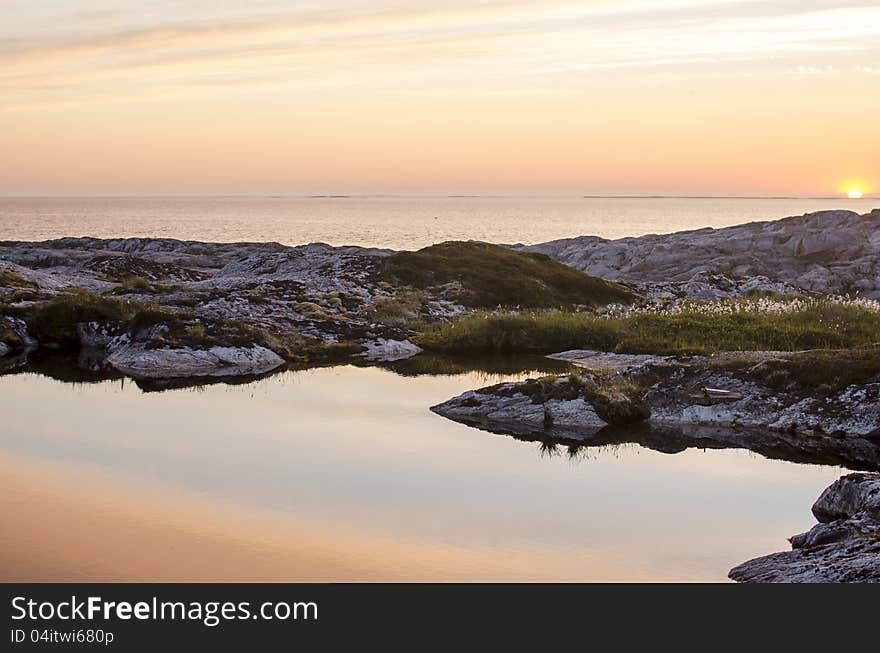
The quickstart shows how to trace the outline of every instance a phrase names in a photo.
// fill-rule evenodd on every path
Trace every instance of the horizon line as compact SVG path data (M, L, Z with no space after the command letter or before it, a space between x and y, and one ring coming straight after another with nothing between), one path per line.
M319 199L365 199L392 198L415 199L423 198L462 199L515 199L519 198L546 199L556 198L579 199L726 199L737 200L743 199L780 200L842 200L848 202L858 202L877 198L867 194L861 198L850 198L843 195L721 195L643 194L567 194L557 193L535 194L510 194L498 193L478 194L455 193L451 194L439 193L318 193L305 194L293 193L171 193L81 194L50 194L44 195L36 194L8 195L0 193L0 200L23 199L136 199L155 198L172 199L205 198Z

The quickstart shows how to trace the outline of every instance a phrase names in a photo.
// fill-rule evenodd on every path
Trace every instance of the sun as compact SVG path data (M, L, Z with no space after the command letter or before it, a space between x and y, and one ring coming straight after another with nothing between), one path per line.
M869 194L872 190L869 183L865 179L856 177L851 177L842 181L838 186L838 191L843 195L853 200L857 200L862 199Z

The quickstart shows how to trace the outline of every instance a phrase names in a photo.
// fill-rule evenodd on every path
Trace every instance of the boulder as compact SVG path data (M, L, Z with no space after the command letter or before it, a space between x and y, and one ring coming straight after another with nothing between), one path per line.
M773 554L745 562L730 571L729 577L737 582L810 583L824 583L861 582L880 583L880 474L855 473L842 477L823 492L813 507L813 514L820 522L809 531L791 538L792 551Z
M363 356L369 360L379 362L389 362L406 359L422 352L422 349L408 340L397 340L391 339L379 338L374 340L370 340L363 343L365 350Z

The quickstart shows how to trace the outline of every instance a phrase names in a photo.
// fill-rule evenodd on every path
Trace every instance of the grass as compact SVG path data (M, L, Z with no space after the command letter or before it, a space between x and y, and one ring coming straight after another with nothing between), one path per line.
M27 323L30 332L40 342L51 343L64 347L79 347L78 324L92 322L127 325L134 331L168 320L179 319L173 311L134 301L101 296L81 289L71 289L66 293L30 308L21 316Z
M880 347L860 347L843 350L816 350L796 353L777 359L769 360L750 368L750 375L762 381L769 387L779 389L785 387L792 382L804 387L823 389L830 392L835 392L854 384L862 384L880 378Z
M380 299L371 305L364 311L365 317L373 323L377 323L385 325L402 326L418 325L423 322L421 315L424 304L430 300L425 292L414 290L403 290L393 296Z
M0 287L23 289L35 289L38 287L36 283L25 279L11 269L2 269L0 272Z
M400 252L389 257L383 275L385 279L423 290L447 286L453 298L468 307L478 308L507 307L536 308L556 308L580 306L602 306L613 303L632 303L637 297L633 292L621 285L596 278L558 262L543 254L520 252L496 245L479 242L453 241L431 246L414 252Z
M181 289L181 286L158 283L142 277L130 277L125 279L116 287L106 293L113 295L140 294L145 294L154 295L171 293Z
M856 303L828 300L818 300L810 302L802 302L790 310L732 310L723 304L703 305L694 304L672 312L636 311L616 317L605 317L587 313L556 312L504 313L481 313L422 332L414 340L425 349L451 353L521 352L546 353L579 348L625 353L682 354L711 354L719 351L841 349L866 346L880 341L880 312Z

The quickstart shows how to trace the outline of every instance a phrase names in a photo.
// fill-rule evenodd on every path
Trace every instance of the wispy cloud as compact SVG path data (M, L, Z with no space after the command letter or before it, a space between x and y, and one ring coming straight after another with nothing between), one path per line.
M163 3L145 3L151 10L119 12L117 3L83 2L61 14L33 9L41 3L4 2L0 7L10 18L0 40L0 95L5 101L49 99L81 89L100 95L130 85L133 76L146 86L188 87L206 85L353 83L366 79L392 82L417 76L450 79L484 76L496 83L528 76L562 76L623 69L653 77L660 66L677 69L724 62L786 59L789 69L814 69L816 54L835 60L861 56L865 66L880 52L880 4L819 2L758 2L754 0L634 0L627 2L393 2L306 2L293 12L284 3L258 2L248 5L249 13L242 13L240 3L211 3L217 12L208 17L208 2L190 1L163 8Z

